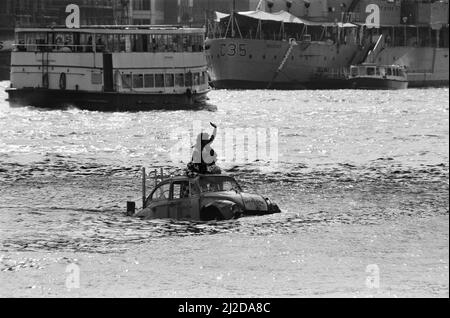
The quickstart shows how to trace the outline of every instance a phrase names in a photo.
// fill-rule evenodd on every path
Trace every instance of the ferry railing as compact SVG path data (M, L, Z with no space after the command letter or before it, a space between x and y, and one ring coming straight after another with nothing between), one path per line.
M114 52L157 53L199 53L204 51L204 46L200 44L197 44L178 46L183 48L182 50L178 49L172 48L166 45L151 47L146 51L137 51L131 50L127 51L124 49L118 49L110 50L107 45L75 45L37 44L12 44L13 51L26 52L47 52L70 53L91 53L95 52L98 53Z
M13 51L26 52L59 52L63 53L65 52L69 53L80 52L105 52L104 46L97 45L94 51L93 45L73 45L67 44L69 45L45 44L12 44Z

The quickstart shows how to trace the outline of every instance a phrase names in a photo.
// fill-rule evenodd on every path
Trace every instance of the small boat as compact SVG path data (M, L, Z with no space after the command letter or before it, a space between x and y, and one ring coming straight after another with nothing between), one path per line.
M360 64L362 65L352 65L347 79L349 87L355 89L406 89L408 86L408 81L406 71L402 66L394 65Z
M204 52L204 29L175 26L93 26L75 28L61 27L39 28L16 28L16 39L13 48L11 63L11 86L7 91L11 105L57 108L71 106L89 110L122 111L165 109L192 109L205 104L209 90L206 58Z

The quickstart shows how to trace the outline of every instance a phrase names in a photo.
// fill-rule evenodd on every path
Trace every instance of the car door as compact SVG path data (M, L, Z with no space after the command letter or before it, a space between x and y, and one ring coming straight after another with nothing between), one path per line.
M168 218L169 216L168 210L170 202L170 186L171 186L170 182L161 184L157 187L149 197L149 201L147 205L147 209L150 209L152 213L152 218Z
M178 219L192 219L192 209L189 184L189 180L184 180L182 181L173 181L171 188L171 198L168 209L169 218Z

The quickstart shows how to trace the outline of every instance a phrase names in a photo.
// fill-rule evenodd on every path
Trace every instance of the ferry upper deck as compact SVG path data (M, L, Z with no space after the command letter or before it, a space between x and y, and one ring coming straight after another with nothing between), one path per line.
M16 40L15 51L23 51L34 52L38 51L57 52L147 52L162 53L169 52L176 53L203 52L203 47L205 30L201 28L188 28L177 26L95 26L83 27L76 29L70 29L61 27L41 28L20 28L16 29Z

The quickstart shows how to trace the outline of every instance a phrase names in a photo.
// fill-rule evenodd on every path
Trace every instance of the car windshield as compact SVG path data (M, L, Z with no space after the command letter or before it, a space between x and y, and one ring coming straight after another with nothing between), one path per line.
M214 176L208 177L204 176L200 178L199 182L202 193L213 192L230 191L234 191L241 192L241 189L237 182L233 178L229 177L218 176Z

